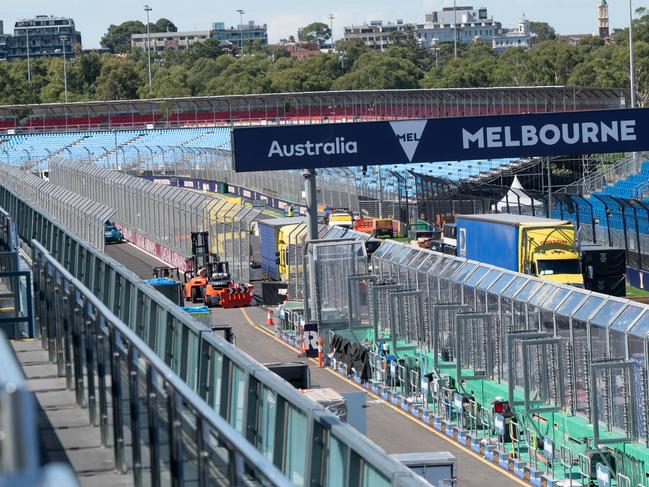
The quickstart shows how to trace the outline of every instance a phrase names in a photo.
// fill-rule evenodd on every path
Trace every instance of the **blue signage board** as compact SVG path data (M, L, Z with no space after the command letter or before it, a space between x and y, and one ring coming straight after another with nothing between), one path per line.
M420 163L443 161L473 160L640 151L649 149L649 109L617 109L608 110L519 115L446 118L420 120L343 123L284 126L234 128L232 134L234 170L240 172L374 165Z

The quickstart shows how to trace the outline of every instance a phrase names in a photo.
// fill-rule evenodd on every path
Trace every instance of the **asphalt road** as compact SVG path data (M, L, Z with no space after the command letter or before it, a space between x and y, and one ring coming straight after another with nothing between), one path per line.
M316 364L309 363L312 387L328 387L340 392L355 391L363 391L366 395L368 437L388 453L426 452L431 451L449 451L457 458L458 468L458 485L472 487L496 484L500 487L518 485L528 485L484 460L469 450L457 444L432 428L422 423L388 403L371 395L354 383L346 380L329 369L319 369ZM298 352L274 336L272 328L265 325L266 313L257 307L227 310L219 309L212 310L213 323L231 325L236 336L236 346L262 363L293 361L298 360L308 362L303 358L298 358ZM107 246L106 253L129 268L143 278L151 277L151 268L162 265L158 260L129 244Z

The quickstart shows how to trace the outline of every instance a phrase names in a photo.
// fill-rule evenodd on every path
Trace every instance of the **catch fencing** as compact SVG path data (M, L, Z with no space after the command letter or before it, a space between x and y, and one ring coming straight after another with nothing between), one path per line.
M212 252L218 254L222 260L229 262L232 276L247 283L250 279L251 245L251 224L259 218L259 211L202 192L167 186L118 172L75 161L57 159L50 162L50 176L51 180L77 193L107 204L112 204L117 211L115 219L126 228L155 241L163 247L171 250L187 258L191 257L191 232L209 231ZM182 267L187 264L179 262L177 266Z
M88 241L96 248L100 250L104 250L104 222L114 216L116 212L111 206L102 204L93 199L74 192L39 177L22 169L15 167L0 165L0 184L20 194L38 207L42 208L56 218L82 238Z

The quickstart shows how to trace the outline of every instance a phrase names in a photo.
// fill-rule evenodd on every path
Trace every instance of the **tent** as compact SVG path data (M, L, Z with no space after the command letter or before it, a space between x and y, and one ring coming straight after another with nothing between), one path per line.
M530 197L525 191L517 176L515 176L511 186L507 193L495 206L496 211L507 213L528 214L532 214L532 206L535 213L542 213L544 208L543 202Z

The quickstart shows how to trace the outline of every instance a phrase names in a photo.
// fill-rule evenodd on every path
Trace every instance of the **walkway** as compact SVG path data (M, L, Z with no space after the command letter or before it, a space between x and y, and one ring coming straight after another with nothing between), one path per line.
M82 486L95 487L117 487L134 485L132 475L121 475L115 471L113 449L102 446L99 428L90 425L88 412L77 406L74 392L67 390L65 378L58 377L56 366L50 363L47 352L43 351L39 340L11 342L18 360L22 367L31 389L35 394L38 404L38 413L39 431L42 449L41 454L41 463L61 462L70 464L77 475Z

